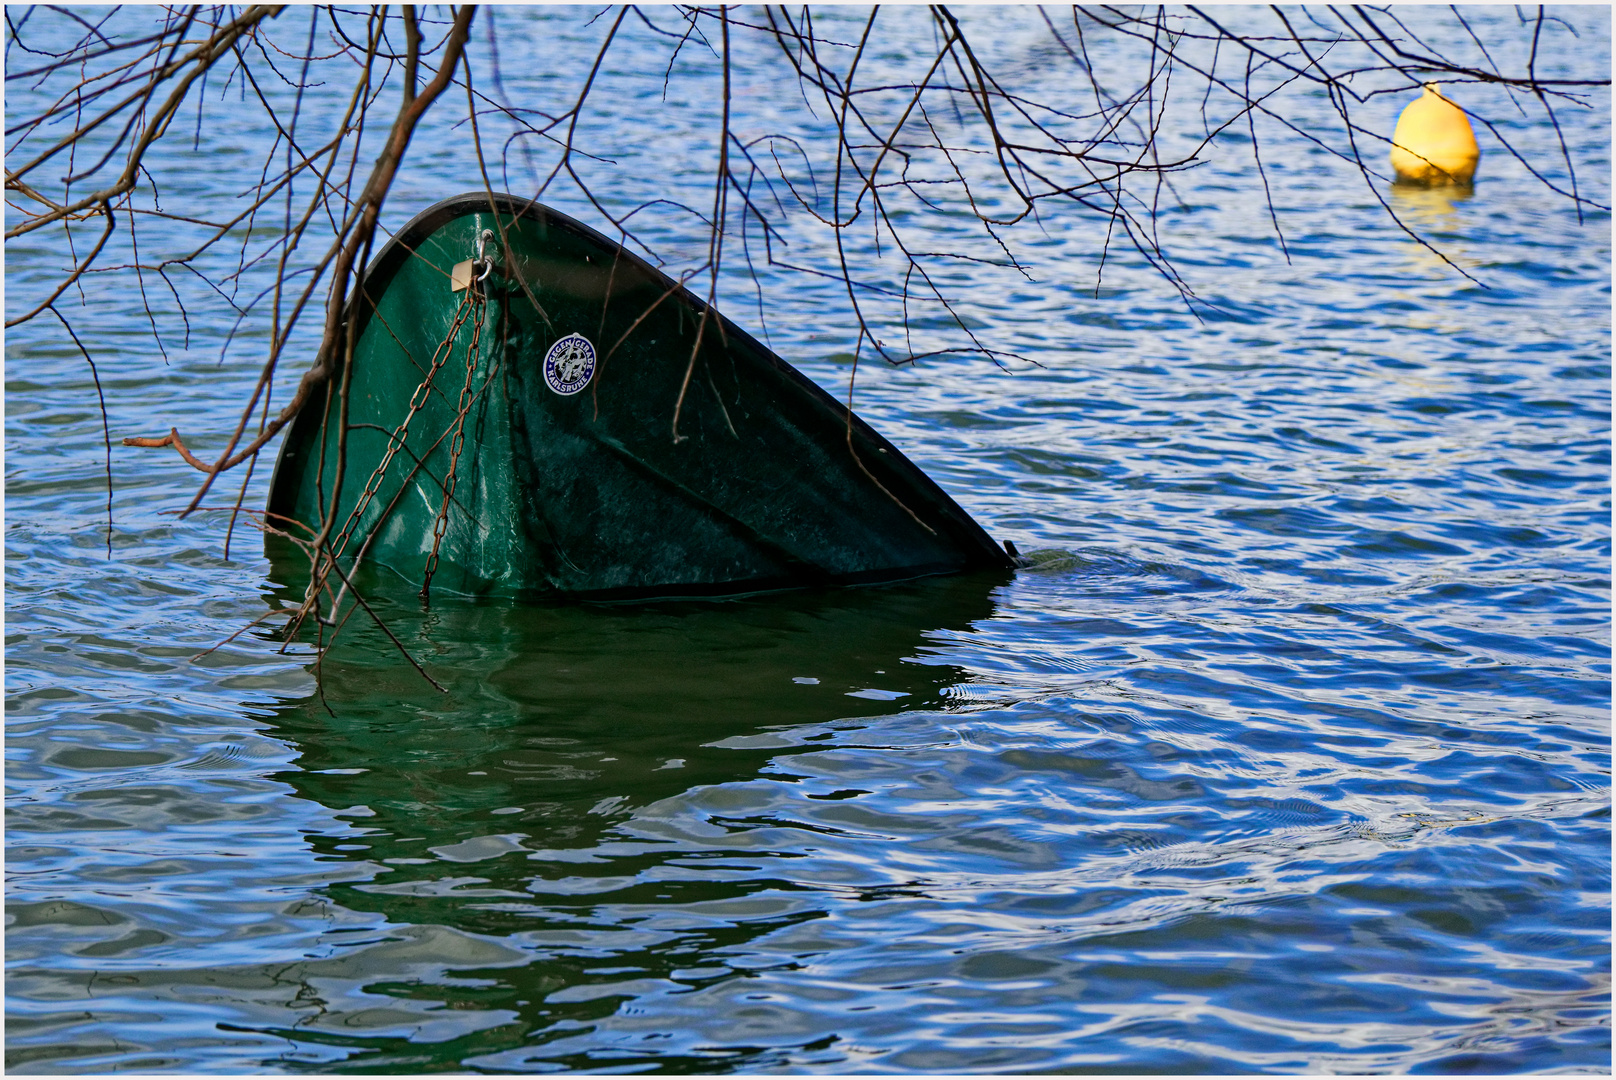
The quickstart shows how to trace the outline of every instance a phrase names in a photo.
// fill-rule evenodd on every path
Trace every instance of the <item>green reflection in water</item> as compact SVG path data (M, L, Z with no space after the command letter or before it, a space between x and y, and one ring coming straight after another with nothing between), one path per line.
M375 872L320 890L344 908L383 915L392 928L354 943L360 952L446 944L433 974L361 982L364 994L396 998L404 1009L375 1008L255 1030L292 1039L328 1070L334 1063L314 1047L337 1048L345 1069L434 1069L493 1054L537 1055L547 1067L628 1067L705 1072L761 1067L791 1047L684 1047L678 1033L625 1057L594 1047L540 1049L554 1040L577 1040L631 999L656 998L747 976L744 945L825 913L818 887L777 876L803 854L760 846L756 831L779 825L752 800L729 801L719 785L798 780L771 762L779 752L811 749L834 721L945 706L945 689L968 679L963 669L927 657L930 636L965 630L994 614L992 593L1007 577L993 572L876 588L771 595L731 601L628 606L439 602L424 614L404 587L371 602L449 693L433 691L375 631L352 623L323 664L325 708L316 697L284 708L271 718L272 733L300 749L299 769L278 775L297 792L353 821L356 835L311 835L318 856L363 864ZM423 1033L421 1008L462 1011L459 1033ZM463 954L468 933L505 955L495 963ZM828 1050L837 1040L820 1029L792 1051ZM683 814L686 821L660 836L657 825ZM690 821L712 841L691 842ZM276 1064L299 1068L296 1054Z

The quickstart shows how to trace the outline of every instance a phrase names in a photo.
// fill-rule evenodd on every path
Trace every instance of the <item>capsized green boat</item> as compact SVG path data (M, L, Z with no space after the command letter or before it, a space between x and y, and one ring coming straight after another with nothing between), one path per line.
M441 201L410 220L372 260L349 314L357 334L352 374L340 372L298 414L281 448L267 506L271 524L297 535L316 535L337 491L330 542L344 565L379 564L421 587L474 595L564 594L599 599L733 594L805 586L873 583L1015 564L944 491L881 436L778 356L658 270L593 230L553 210L512 196L477 192ZM342 444L342 384L347 383L345 448Z

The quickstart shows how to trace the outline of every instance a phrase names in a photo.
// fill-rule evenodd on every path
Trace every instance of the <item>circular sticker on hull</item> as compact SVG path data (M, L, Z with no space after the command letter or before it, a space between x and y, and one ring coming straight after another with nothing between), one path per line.
M553 392L565 396L576 394L587 385L596 368L596 351L592 343L581 335L574 333L561 338L552 345L545 356L543 367L545 381Z

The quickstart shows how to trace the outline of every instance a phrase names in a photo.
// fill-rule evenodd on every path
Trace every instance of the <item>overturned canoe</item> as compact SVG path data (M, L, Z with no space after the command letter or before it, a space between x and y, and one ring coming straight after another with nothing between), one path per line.
M352 373L340 372L301 410L282 446L267 504L272 523L296 533L317 534L336 494L331 543L345 567L361 561L385 566L415 584L467 594L567 594L591 597L717 595L813 585L869 583L1014 564L951 498L877 433L779 357L644 261L564 214L509 196L479 192L446 200L416 215L373 259L349 314L357 334Z

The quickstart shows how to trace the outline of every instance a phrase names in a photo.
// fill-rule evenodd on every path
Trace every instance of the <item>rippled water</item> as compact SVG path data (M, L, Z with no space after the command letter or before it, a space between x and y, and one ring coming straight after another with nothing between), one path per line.
M969 358L860 373L859 408L989 528L1039 555L1031 569L882 588L640 608L377 601L450 694L433 693L375 633L358 630L325 660L323 705L308 665L265 633L191 659L262 613L291 580L247 534L222 558L223 518L175 520L196 475L164 451L116 450L116 523L108 559L99 418L84 361L46 325L7 336L7 1060L14 1071L337 1069L691 1071L1602 1071L1609 1068L1609 215L1575 213L1496 153L1470 199L1380 191L1482 284L1468 282L1398 232L1360 177L1312 148L1275 141L1273 183L1292 262L1273 241L1259 183L1230 152L1183 178L1163 238L1205 303L1197 317L1137 260L1115 252L1096 294L1097 222L1065 219L1027 246L1035 284L973 268L963 279L979 330L1039 362L1006 372ZM163 367L136 295L120 285L80 314L102 367L114 436L181 427L217 436L254 371L251 349L216 367L223 319L203 320ZM647 129L661 73L625 61L598 125L699 193L706 160L679 140L710 123L704 106ZM833 289L779 289L766 310L772 344L826 386L845 386L847 334ZM502 56L599 40L576 11L499 12ZM475 177L449 134L429 144L390 211L396 220ZM1566 130L1608 203L1609 96ZM1004 55L1064 80L1031 18L1002 16ZM56 264L48 244L7 246L8 310ZM228 126L203 132L194 194L226 186ZM1608 59L1609 15L1579 9L1582 45ZM766 96L770 69L760 46L740 82ZM1517 119L1515 135L1545 154L1552 138ZM725 308L757 330L741 282ZM554 79L508 67L515 90Z

